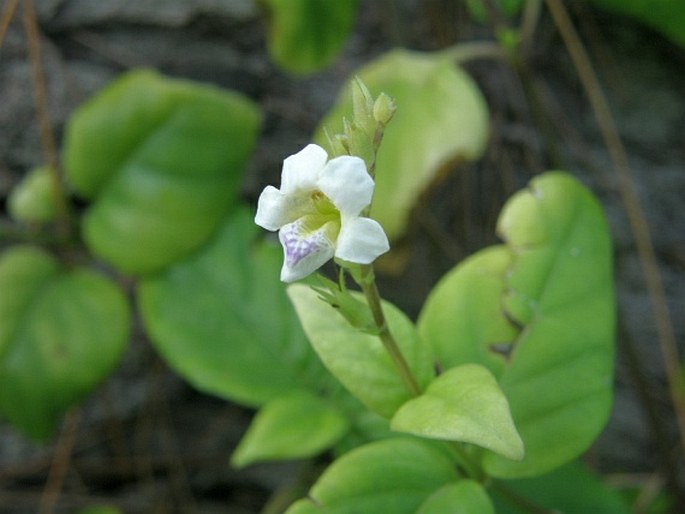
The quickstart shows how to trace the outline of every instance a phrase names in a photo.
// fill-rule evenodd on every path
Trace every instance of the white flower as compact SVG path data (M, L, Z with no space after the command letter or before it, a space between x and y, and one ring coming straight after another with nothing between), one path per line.
M291 282L307 276L333 257L352 263L369 264L389 249L388 239L380 225L374 220L359 215L370 204L375 183L368 173L363 159L352 156L340 156L329 161L325 149L311 143L299 152L286 158L283 165L280 190L272 186L267 186L259 197L255 223L270 231L279 230L279 238L284 250L284 262L281 272L281 281Z

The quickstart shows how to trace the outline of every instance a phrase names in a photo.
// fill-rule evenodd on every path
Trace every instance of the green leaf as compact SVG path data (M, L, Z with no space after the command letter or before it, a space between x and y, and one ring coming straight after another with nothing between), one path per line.
M437 491L426 500L421 506L416 514L495 514L495 510L489 497L482 485L475 481L471 480L460 480L458 482L446 485Z
M420 316L420 334L432 344L443 368L472 362L486 366L499 378L500 386L508 400L515 424L525 444L526 455L520 463L492 454L485 454L484 465L490 475L505 477L522 477L544 473L576 457L587 448L604 426L610 410L613 365L614 307L609 232L599 205L589 192L570 176L560 172L550 172L535 179L527 190L518 193L505 205L498 227L507 244L482 251L458 266L435 287ZM512 334L514 323L522 327L518 335Z
M288 294L294 305L307 337L323 362L348 390L370 409L384 417L390 418L401 404L406 402L411 396L401 379L390 357L377 336L361 332L350 325L333 307L321 300L316 292L307 286L300 284L288 286ZM422 388L430 382L433 374L430 353L426 345L422 344L411 321L399 309L384 301L383 306L389 327L418 383Z
M55 209L51 174L48 166L39 166L29 171L23 179L11 192L8 199L8 211L14 220L26 222L47 222L53 219L55 214Z
M349 423L346 417L330 403L311 393L304 391L274 399L261 408L232 456L231 462L236 468L266 460L281 460L303 458L315 456L334 444L345 434L349 427Z
M255 243L258 230L249 212L241 209L228 218L211 243L190 258L169 268L159 275L142 280L137 291L143 322L156 348L171 367L199 390L251 406L259 406L275 398L301 389L320 388L332 381L307 342L278 275L282 259L281 248L272 245Z
M685 3L681 0L593 0L594 3L614 12L631 16L650 26L680 45L685 47Z
M400 407L391 421L391 429L424 437L471 443L487 448L510 459L522 459L524 452L524 447L512 420L507 401L492 374L484 367L474 364L467 364L452 368L435 379L421 396L410 400Z
M355 19L357 0L260 0L267 11L268 33L268 50L273 60L282 68L293 73L309 73L314 72L328 65L338 54L351 30Z
M413 514L429 495L444 485L455 481L457 477L453 463L446 453L427 442L416 439L395 438L362 446L337 459L322 475L310 491L308 499L295 503L285 514L302 514L322 512L330 514L387 513L400 514Z
M66 130L65 159L67 178L77 193L93 202L85 213L82 230L89 249L96 255L126 273L139 274L155 272L182 258L206 242L232 207L241 178L242 170L255 142L260 116L254 104L238 94L186 81L168 79L149 71L137 71L125 75L78 109L69 122Z
M23 246L10 248L0 258L0 291L12 293L0 296L0 412L13 424L30 437L41 440L50 436L59 417L67 408L87 395L117 364L128 340L130 327L130 313L126 298L118 287L100 274L84 268L63 269L52 256L35 247Z
M345 411L350 424L350 429L346 435L336 444L334 451L336 455L341 455L350 451L355 448L371 442L397 436L397 433L391 430L389 424L389 420L368 409L353 396L348 393L347 400L351 399L354 403L351 405L346 405ZM337 396L336 401L341 399Z
M507 488L532 501L537 505L552 512L561 512L569 514L628 514L630 510L622 496L602 483L599 477L577 462L572 462L548 474L533 478L505 481ZM507 496L500 494L494 494L494 500L498 514L524 514L531 511L525 509L519 509L507 501ZM492 489L496 492L500 489L496 486Z
M498 377L505 365L504 354L494 351L498 348L504 349L517 336L517 330L502 314L499 299L506 290L505 272L511 266L513 258L509 249L504 246L495 246L483 250L466 259L443 277L431 292L420 314L418 328L422 339L430 344L442 369L447 369L465 363L476 363L486 367Z
M611 408L614 347L615 303L612 280L612 254L608 228L599 204L583 186L569 175L559 172L549 172L533 180L528 189L518 193L504 206L497 228L514 255L514 263L506 275L508 291L503 300L504 308L525 327L514 344L510 362L501 377L500 384L508 399L516 425L526 445L526 456L522 462L514 462L492 454L485 456L484 466L491 475L503 477L519 477L536 475L552 469L576 457L590 445L605 425Z
M477 159L482 153L486 144L488 128L488 114L485 102L477 87L470 77L442 55L396 50L384 55L356 72L374 95L384 92L393 97L397 104L397 111L385 130L385 135L378 154L376 170L376 184L371 216L380 222L390 239L395 239L404 233L412 209L427 188L457 161ZM352 89L356 87L353 79L346 84L336 105L323 121L316 134L316 140L323 146L327 146L324 127L331 133L343 133L342 118L352 116Z

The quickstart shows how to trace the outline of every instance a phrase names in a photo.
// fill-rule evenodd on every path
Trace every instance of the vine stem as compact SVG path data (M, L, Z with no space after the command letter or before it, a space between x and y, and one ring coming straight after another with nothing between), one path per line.
M619 190L633 234L650 298L667 379L671 401L675 412L679 433L681 450L685 452L685 383L679 367L680 359L663 283L656 256L648 224L633 181L627 155L619 135L606 98L583 45L570 19L568 12L560 0L544 0L572 59L580 80L587 95L613 163L618 179Z
M419 396L422 391L400 349L389 329L383 310L379 293L376 285L374 272L372 265L362 265L360 285L364 294L372 314L378 333L380 339L391 358L400 376L408 390L414 396Z
M468 42L461 42L456 44L441 51L440 53L447 58L461 64L470 61L478 59L485 59L506 60L508 56L507 52L496 42L492 41L470 41Z
M59 499L70 464L76 441L80 422L82 417L82 412L80 408L76 407L72 407L67 413L62 430L56 445L46 484L41 497L39 509L39 514L52 514Z
M47 163L52 181L52 190L56 213L56 230L61 240L66 241L70 238L71 226L70 210L60 168L59 160L48 110L48 101L45 80L42 67L40 45L40 38L35 11L32 0L23 0L23 23L28 42L28 50L32 73L33 88L36 107L36 115L38 120L43 157Z
M18 1L19 0L9 0L9 2L5 4L1 15L0 16L0 49L4 41L4 38L15 11Z

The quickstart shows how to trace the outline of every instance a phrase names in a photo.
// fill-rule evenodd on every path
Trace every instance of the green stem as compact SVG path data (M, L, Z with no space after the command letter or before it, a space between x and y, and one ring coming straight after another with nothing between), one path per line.
M387 324L383 310L379 293L376 284L372 265L362 265L360 285L365 296L373 317L379 337L385 348L392 360L399 374L412 396L420 396L421 390L414 376L397 343L391 333Z
M478 464L474 462L471 456L467 452L463 444L457 441L452 441L451 447L454 451L459 465L467 476L479 482L483 482L487 478L485 474Z

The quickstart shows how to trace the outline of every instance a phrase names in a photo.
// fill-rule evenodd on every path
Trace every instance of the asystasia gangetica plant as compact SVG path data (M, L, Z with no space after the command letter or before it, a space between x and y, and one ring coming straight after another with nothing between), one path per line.
M287 514L326 513L445 513L542 512L574 499L525 497L527 480L536 480L565 464L563 480L584 480L583 469L569 463L590 445L607 420L611 400L612 350L614 305L607 228L597 201L576 181L562 172L551 172L534 179L529 188L516 194L504 208L497 227L504 243L478 252L447 274L431 293L415 325L395 307L381 299L375 281L372 262L390 248L382 225L368 217L373 193L376 154L396 106L386 94L374 99L359 79L352 85L352 118L344 121L344 133L327 137L333 158L320 146L310 145L284 161L280 190L268 185L260 197L255 222L270 231L278 230L284 256L280 279L288 283L307 277L333 257L340 269L337 282L319 276L308 284L290 284L288 293L309 341L325 366L383 428L349 452L342 452L311 488L308 498L292 503ZM361 288L359 293L346 289L346 276Z
M128 342L136 312L146 336L164 361L197 390L258 410L230 460L237 468L268 460L312 459L327 451L336 458L303 499L292 504L288 514L333 512L413 514L543 512L552 508L571 514L628 512L597 479L575 461L604 427L611 403L614 310L608 230L598 202L575 179L559 171L541 175L504 205L497 228L504 243L482 250L456 266L434 287L415 322L379 295L372 263L408 230L411 211L445 163L479 158L487 140L487 105L469 76L439 55L394 50L358 70L359 78L383 94L374 99L359 79L350 81L323 124L335 133L318 130L313 144L285 160L280 188L268 187L260 199L255 220L269 231L278 231L283 250L262 237L238 191L243 170L257 138L261 115L257 106L240 94L143 70L128 72L77 110L69 120L62 154L67 190L54 192L53 168L39 167L14 189L8 203L21 239L0 253L0 292L0 332L0 416L34 440L50 439L64 411L85 397L118 365ZM335 282L312 273L332 258L341 270ZM60 197L68 207L73 194L81 199L77 208L59 208L49 200ZM63 236L52 234L57 224L66 229Z

